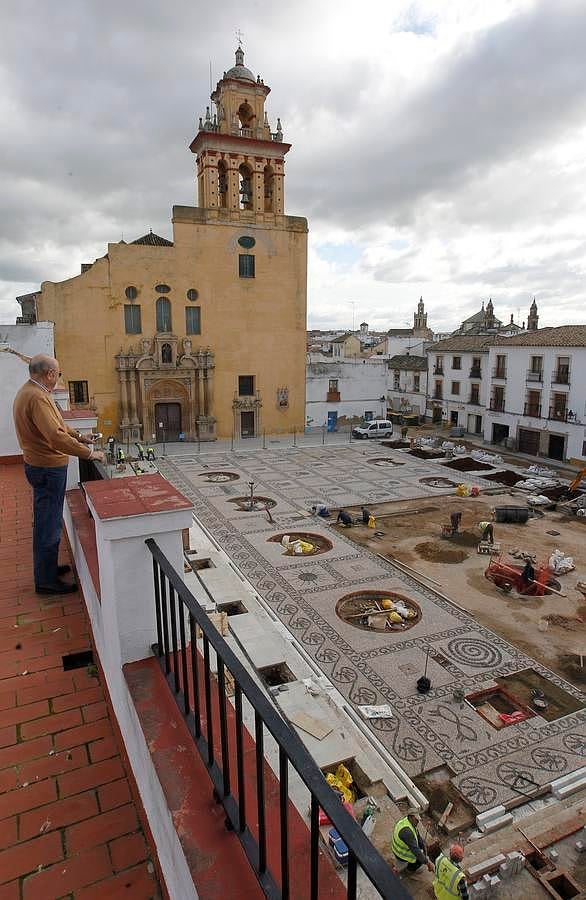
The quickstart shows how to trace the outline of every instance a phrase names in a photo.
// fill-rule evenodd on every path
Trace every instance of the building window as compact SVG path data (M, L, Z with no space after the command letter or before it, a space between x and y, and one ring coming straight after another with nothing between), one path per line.
M338 379L329 379L329 385L328 390L331 392L337 392L338 390Z
M460 370L461 368L461 357L459 356L454 356L452 360L452 369L455 370Z
M155 287L155 291L158 293L165 294L170 292L171 290L170 286L166 284L157 284Z
M254 255L248 254L239 254L239 278L255 278L255 259Z
M133 301L138 295L138 289L134 286L128 286L125 290L125 295L129 300Z
M201 334L201 324L200 307L185 307L186 321L186 334Z
M395 390L399 390L400 388L400 372L398 371L394 371L393 376L393 389Z
M255 246L256 242L254 238L250 236L241 236L238 240L238 244L242 247L246 249L251 249Z
M452 395L459 395L460 393L460 382L454 381L451 384L451 391Z
M170 301L165 298L159 298L156 302L156 330L160 333L167 333L172 331L171 306Z
M173 360L172 351L172 346L168 343L164 343L161 348L161 362L164 364L172 364Z
M414 392L420 392L420 376L421 375L418 374L414 375Z
M69 390L70 402L76 404L86 404L89 402L88 387L88 381L69 381Z
M367 422L372 421L374 418L374 412L372 411L365 411L364 414L364 421Z
M187 291L186 294L188 300L194 302L198 300L199 294L197 290L192 288Z
M239 396L254 396L254 377L255 376L251 375L238 376L238 392Z
M141 325L141 307L134 305L128 304L124 306L125 334L140 334L142 330Z

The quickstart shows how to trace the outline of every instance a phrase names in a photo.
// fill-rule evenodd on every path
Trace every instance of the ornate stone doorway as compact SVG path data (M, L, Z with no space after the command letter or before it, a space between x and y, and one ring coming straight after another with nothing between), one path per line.
M255 413L252 411L244 411L240 412L241 424L240 430L242 438L251 437L255 437Z

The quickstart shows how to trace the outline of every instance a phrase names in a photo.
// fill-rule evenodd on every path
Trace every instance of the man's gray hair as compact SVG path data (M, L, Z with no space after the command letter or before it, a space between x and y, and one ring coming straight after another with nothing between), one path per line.
M56 360L44 354L37 354L30 359L29 366L29 373L31 376L38 375L44 375L49 371L55 367Z

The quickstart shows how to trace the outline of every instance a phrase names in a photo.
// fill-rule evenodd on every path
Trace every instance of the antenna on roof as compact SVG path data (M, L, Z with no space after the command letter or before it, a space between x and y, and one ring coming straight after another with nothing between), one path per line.
M210 93L210 97L212 93L212 62L210 57L209 64L209 77Z

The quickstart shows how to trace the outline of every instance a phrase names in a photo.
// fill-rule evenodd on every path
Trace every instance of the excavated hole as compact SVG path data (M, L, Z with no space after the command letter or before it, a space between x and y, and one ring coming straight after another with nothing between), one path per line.
M444 464L446 468L450 468L456 470L465 472L470 471L476 471L489 470L495 467L469 457L459 459L456 459L450 462Z
M389 467L395 467L404 465L404 462L398 462L391 458L385 457L377 458L379 457L367 460L368 463L374 465L382 467L386 466Z
M443 489L457 486L456 482L443 477L427 476L419 479L420 483L436 488Z
M290 531L277 534L267 539L267 542L281 543L283 536L288 535L291 542L298 540L304 541L313 545L314 550L298 555L305 557L319 555L330 551L333 547L333 542L323 535L309 532L298 532ZM284 555L291 556L295 556L294 553L284 550Z
M240 511L251 512L261 512L267 509L271 509L277 505L277 501L271 498L258 495L255 495L251 506L249 496L238 497L229 499L228 502L233 503Z
M421 620L422 616L421 609L415 600L393 591L371 590L365 590L346 595L340 599L336 605L336 614L346 623L360 629L380 634L396 631L403 632L411 628ZM372 615L383 610L382 600L402 601L406 607L414 613L413 617L396 623L391 622L386 615ZM388 610L389 614L393 610Z
M206 482L219 483L228 482L238 480L240 479L240 475L232 472L224 471L216 471L210 472L200 473L199 477L205 478Z

